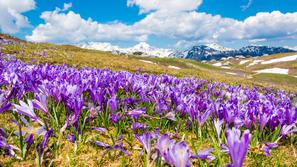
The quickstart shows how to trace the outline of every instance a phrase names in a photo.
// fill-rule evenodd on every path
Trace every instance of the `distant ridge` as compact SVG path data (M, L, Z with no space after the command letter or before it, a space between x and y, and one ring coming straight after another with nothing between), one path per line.
M170 57L174 57L181 58L191 59L203 61L204 60L208 61L213 60L221 60L222 58L235 57L256 57L265 55L269 55L273 54L282 53L294 52L295 50L290 49L282 47L281 47L259 46L255 45L246 46L236 50L237 49L226 49L223 47L219 47L219 45L197 45L199 46L194 46L189 49L187 49L183 51L177 51L171 54Z

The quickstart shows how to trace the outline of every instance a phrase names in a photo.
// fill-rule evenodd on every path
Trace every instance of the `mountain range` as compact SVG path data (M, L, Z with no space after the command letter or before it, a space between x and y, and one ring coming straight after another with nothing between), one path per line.
M88 49L92 49L97 50L111 52L115 54L120 54L139 55L143 56L162 57L167 57L174 52L170 49L159 48L153 47L148 44L144 42L142 42L132 47L124 48L120 48L119 46L113 45L109 43L102 43L94 42L91 42L87 43L76 45L82 48Z
M103 51L107 51L111 52L115 54L124 54L144 56L161 57L168 57L181 58L192 59L202 61L219 60L230 57L255 57L280 53L294 52L295 50L289 48L281 47L275 47L255 45L246 46L239 49L233 49L224 47L214 43L213 44L209 44L193 46L191 48L183 50L176 50L160 48L153 47L146 43L142 42L132 47L126 48L122 48L118 46L113 45L109 43L105 43L89 42L91 43L86 43L78 45L79 47L89 49L93 49Z
M194 46L189 49L182 51L177 51L170 54L170 57L174 57L190 59L198 60L202 61L204 60L208 61L213 60L220 60L224 58L233 57L256 57L265 55L269 55L273 54L282 53L294 52L295 50L290 49L282 47L276 47L264 46L252 45L243 47L239 49L231 49L222 47L221 46L219 50L218 47L213 47L209 45L197 45L199 46Z

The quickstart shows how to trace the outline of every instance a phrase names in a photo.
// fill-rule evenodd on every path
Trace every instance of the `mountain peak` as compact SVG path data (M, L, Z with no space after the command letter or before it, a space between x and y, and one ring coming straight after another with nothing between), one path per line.
M216 43L208 43L210 44L205 44L205 46L206 46L219 51L229 51L233 50L233 49L222 46Z

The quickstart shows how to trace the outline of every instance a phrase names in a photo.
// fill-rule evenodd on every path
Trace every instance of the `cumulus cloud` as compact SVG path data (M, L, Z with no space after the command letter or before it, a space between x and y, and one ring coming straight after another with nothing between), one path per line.
M28 27L30 24L27 17L21 14L23 13L32 10L35 8L35 1L33 0L0 0L0 17L1 15L0 24L0 29L5 33L14 33L18 32L20 28Z
M134 30L129 26L119 22L114 22L107 24L102 24L92 20L91 18L83 19L80 15L75 13L71 11L64 13L58 8L56 10L52 11L43 12L41 16L45 23L39 25L33 30L32 35L26 37L28 40L38 42L65 42L74 43L84 41L105 41L122 40L126 40L145 41L147 37L145 34L138 30Z
M278 38L280 37L289 38L297 35L297 28L296 30L297 22L297 12L284 14L278 11L274 11L270 13L266 12L261 12L256 14L256 16L251 16L244 20L243 25L246 39L247 38Z
M78 14L72 11L65 11L58 8L53 11L42 12L41 18L45 22L39 25L33 30L32 35L26 37L29 41L46 42L75 43L79 42L94 41L100 42L103 41L107 42L116 41L145 41L151 36L178 41L192 41L204 43L240 40L255 41L261 39L262 41L272 39L297 39L297 12L293 13L282 13L278 11L258 13L254 16L249 17L242 21L230 18L221 17L220 15L213 15L196 11L189 7L180 7L172 8L177 12L172 12L168 13L166 6L174 6L174 2L184 4L190 3L197 8L199 5L198 1L190 0L184 0L184 3L178 0L170 1L163 1L154 0L158 5L148 2L152 1L129 0L127 5L138 5L142 11L148 12L144 18L130 25L119 22L105 23L94 21L91 18L85 19ZM64 8L70 9L64 6Z
M153 11L160 11L173 12L188 11L192 11L196 9L202 2L202 0L128 0L127 3L128 6L139 6L140 8L140 13L147 13Z

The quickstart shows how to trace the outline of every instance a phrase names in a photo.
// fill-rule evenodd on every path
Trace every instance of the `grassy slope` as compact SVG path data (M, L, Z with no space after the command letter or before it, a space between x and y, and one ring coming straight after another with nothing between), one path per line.
M242 71L244 73L253 78L248 79L253 82L258 83L265 84L265 85L278 87L290 90L296 90L297 80L295 76L297 76L297 61L292 61L275 63L271 64L263 64L259 63L251 66L247 66L255 60L261 60L266 61L274 59L288 56L295 55L297 54L296 52L291 52L293 53L274 54L276 55L265 56L257 58L258 59L251 58L243 59L246 60L250 60L244 64L240 64L240 61L244 60L242 59L236 59L226 60L222 61L222 64L229 62L232 70ZM289 69L289 75L271 74L257 74L253 72L255 71L265 69L269 69L267 68L280 68Z
M235 66L230 69L224 69L207 64L192 60L172 58L160 58L142 57L122 55L114 55L108 52L105 52L83 49L77 47L66 45L57 45L42 43L44 44L26 43L18 44L6 46L4 50L7 53L18 53L23 50L24 54L17 56L24 61L32 61L32 56L39 63L62 64L68 64L72 66L81 67L109 68L116 71L123 70L132 72L136 72L141 68L142 72L158 74L165 74L174 75L180 77L187 77L191 76L213 81L226 82L232 84L252 85L272 86L288 90L297 90L296 83L289 82L285 84L277 82L272 78L270 79L265 76L265 81L262 81L261 77L257 77L252 79L248 79L248 76L252 74L251 70L241 67ZM48 56L45 58L38 57L38 53L42 54L45 49ZM168 65L180 67L180 70L168 68ZM140 61L141 60L147 60L157 64L151 64ZM238 75L231 75L227 72L235 73Z
M32 57L37 61L32 63L67 64L79 67L86 67L86 66L102 68L110 68L114 70L124 70L134 72L141 68L143 72L158 74L167 73L165 74L175 75L179 77L192 76L210 80L221 81L235 84L238 83L245 85L253 84L254 81L239 77L224 74L228 71L238 72L242 69L231 70L227 70L215 67L211 65L201 63L196 61L180 59L166 58L163 59L159 58L137 57L120 55L122 56L113 55L110 53L90 50L86 50L71 46L61 46L49 44L41 44L23 43L20 45L14 45L6 46L4 51L7 53L17 53L22 50L24 51L24 55L18 55L18 57L24 61L32 62ZM125 164L129 166L134 165L142 166L142 162L139 161L138 150L136 150L132 157L123 156L119 157L116 155L109 155L105 157L101 157L103 151L93 147L88 146L78 147L79 151L76 153L71 153L74 148L73 144L65 140L63 143L63 147L60 156L54 160L54 164L59 164L59 166L119 166ZM275 166L279 164L291 166L297 163L297 162L292 153L296 147L281 147L271 153L273 158L261 156L257 157L249 155L245 163L245 166L257 166L265 164L265 166ZM279 87L289 89L294 89L290 85L278 82L270 79L270 75L263 83L261 78L255 81L257 84L262 85L266 83L270 84L274 82L276 87ZM34 160L24 162L12 161L7 158L3 158L0 162L4 162L9 166L31 166L34 164ZM201 143L197 143L196 147L200 149L207 148L210 142L202 141ZM42 54L45 49L48 55L46 58L39 58L38 53ZM169 69L167 65L179 66L182 70ZM158 64L154 65L139 61L140 60L147 60ZM187 134L187 143L191 143L192 138L191 134ZM111 140L100 135L101 141ZM134 142L135 147L140 147L139 143L135 141ZM0 126L5 124L0 120ZM2 120L7 120L2 117Z

